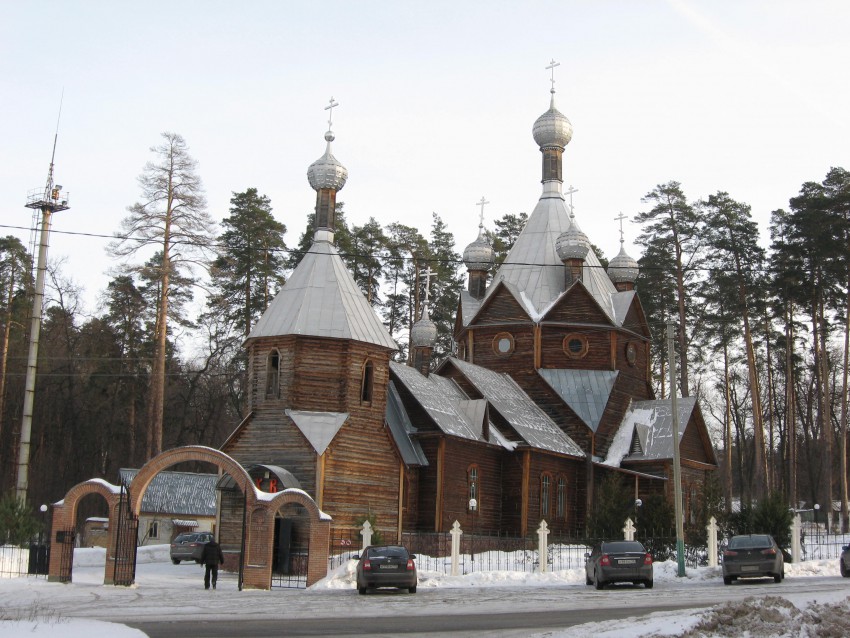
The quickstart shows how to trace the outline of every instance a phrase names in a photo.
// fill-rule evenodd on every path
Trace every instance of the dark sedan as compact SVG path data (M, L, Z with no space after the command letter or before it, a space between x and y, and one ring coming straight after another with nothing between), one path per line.
M191 560L200 563L203 546L208 542L214 538L212 532L196 532L194 533L187 533L178 535L171 543L170 548L170 557L175 566L184 560Z
M630 582L636 585L642 582L647 589L653 588L653 560L651 555L639 541L605 541L595 545L590 553L585 555L586 585L595 585L596 589L601 589L608 584L618 582Z
M729 585L734 581L740 578L759 578L772 577L776 583L780 583L784 577L784 557L773 537L767 534L750 534L733 536L723 554L723 576L724 584Z
M387 587L407 589L409 593L416 593L418 580L414 554L410 554L404 546L368 546L360 556L356 569L357 590L361 594L365 594L368 589Z

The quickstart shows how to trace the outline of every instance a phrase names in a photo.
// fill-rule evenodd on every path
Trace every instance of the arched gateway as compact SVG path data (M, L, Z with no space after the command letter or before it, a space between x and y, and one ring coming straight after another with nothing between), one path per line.
M245 496L246 519L244 551L241 556L242 582L245 588L270 589L271 579L275 514L288 503L297 504L305 510L310 520L310 550L307 574L307 587L325 576L327 572L328 546L331 518L322 512L307 493L298 489L288 489L272 494L259 490L243 467L227 454L212 448L201 446L187 446L166 451L152 459L139 470L129 487L129 494L125 494L122 489L101 479L88 480L71 488L63 500L53 504L52 525L53 535L49 569L49 580L55 582L70 582L74 532L78 502L87 494L99 494L106 500L109 512L109 536L104 578L104 584L133 584L134 569L128 579L116 579L116 565L127 564L135 566L136 543L121 544L122 528L139 515L144 494L154 477L160 472L175 464L191 461L211 463L230 476ZM135 539L135 526L132 530Z

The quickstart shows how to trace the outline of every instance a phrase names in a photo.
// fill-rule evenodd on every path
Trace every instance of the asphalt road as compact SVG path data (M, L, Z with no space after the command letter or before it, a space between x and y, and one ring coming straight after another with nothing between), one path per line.
M241 613L226 600L209 608L209 617L184 620L172 617L167 620L128 618L122 621L154 638L177 636L203 638L286 636L403 636L410 638L429 636L490 637L516 637L564 628L583 623L620 619L662 611L707 607L730 600L739 601L748 596L835 591L837 587L846 588L850 595L850 584L840 578L787 578L781 585L767 581L750 581L726 587L720 581L681 586L674 583L657 583L651 592L640 587L617 586L598 591L588 587L558 587L422 589L415 595L391 592L359 596L354 591L284 592L276 609L268 608ZM110 614L110 620L121 622L118 614Z

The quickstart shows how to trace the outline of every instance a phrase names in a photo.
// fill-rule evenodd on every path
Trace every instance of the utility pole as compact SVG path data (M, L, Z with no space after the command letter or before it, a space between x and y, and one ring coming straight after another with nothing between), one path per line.
M671 319L667 324L668 359L672 425L674 496L674 506L676 526L676 537L678 570L676 574L680 577L685 577L683 517L681 475L679 448L679 428L678 407L676 382L675 343L675 324Z
M31 317L28 360L26 375L24 404L19 446L16 491L17 499L24 504L27 498L31 433L39 341L41 324L50 227L52 214L69 208L67 196L61 195L62 185L54 185L53 176L55 154L58 131L54 139L54 146L46 184L43 189L36 189L28 192L26 207L40 210L42 214L36 280Z

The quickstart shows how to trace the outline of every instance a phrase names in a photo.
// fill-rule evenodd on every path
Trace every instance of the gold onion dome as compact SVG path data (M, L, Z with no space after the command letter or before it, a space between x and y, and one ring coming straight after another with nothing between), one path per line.
M331 142L336 138L330 129L324 136L327 142L327 146L325 154L309 166L307 174L309 183L313 189L317 191L321 189L332 189L339 192L344 186L348 176L348 170L331 154Z

